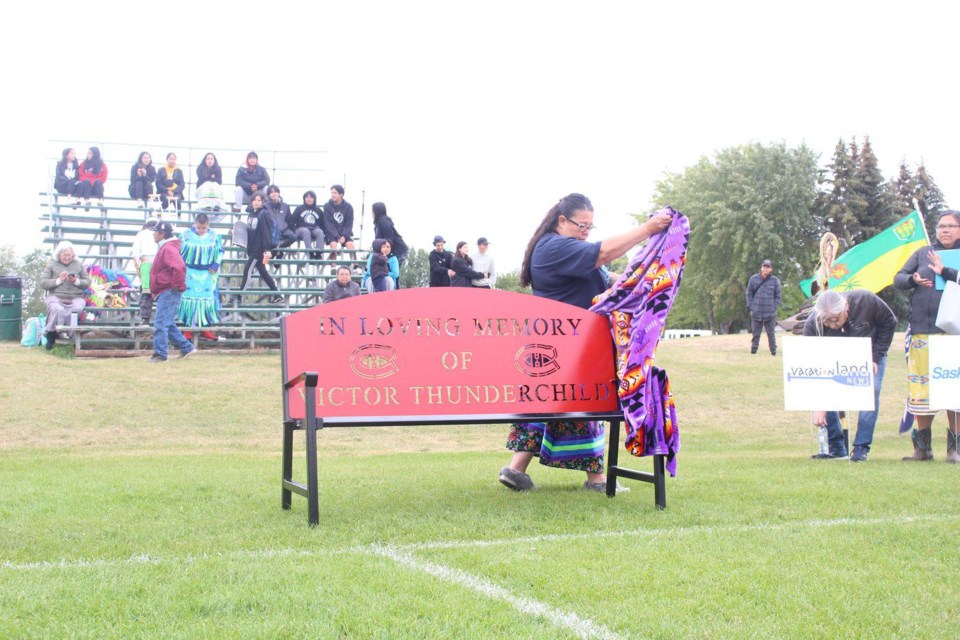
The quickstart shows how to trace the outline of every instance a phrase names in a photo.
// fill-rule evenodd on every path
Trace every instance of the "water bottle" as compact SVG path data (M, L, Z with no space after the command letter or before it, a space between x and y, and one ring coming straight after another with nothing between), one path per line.
M828 434L826 426L820 426L818 430L818 435L819 453L822 455L829 455L829 447Z
M74 328L78 326L78 313L76 312L72 312L70 318L70 326Z

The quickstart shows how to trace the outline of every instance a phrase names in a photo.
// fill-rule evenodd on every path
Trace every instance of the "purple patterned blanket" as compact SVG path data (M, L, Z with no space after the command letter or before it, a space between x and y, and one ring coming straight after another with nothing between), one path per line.
M612 287L596 298L591 311L609 316L616 349L616 368L619 381L618 393L624 413L625 447L634 456L667 455L666 469L672 477L676 475L676 456L681 446L674 402L666 372L653 365L656 348L669 312L680 285L689 237L689 221L683 214L666 206L660 213L668 213L674 218L667 229L651 237Z

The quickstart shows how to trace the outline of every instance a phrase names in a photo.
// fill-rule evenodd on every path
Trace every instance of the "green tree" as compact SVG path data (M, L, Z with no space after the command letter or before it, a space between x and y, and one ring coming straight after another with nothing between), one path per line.
M425 287L429 285L429 261L428 252L422 249L415 249L411 248L408 254L407 262L405 264L400 277L400 283L402 288L410 288Z
M915 209L914 201L916 193L916 182L905 161L900 162L897 179L891 182L889 187L893 203L892 205L896 219L903 218Z
M859 225L860 213L866 204L860 195L857 174L857 164L859 160L855 142L849 148L844 140L840 139L835 149L832 161L828 164L822 181L828 188L820 193L817 200L817 211L822 220L823 231L828 231L836 235L841 244L841 252L847 250L859 241L860 230Z
M691 234L682 286L670 318L670 325L691 328L708 328L720 334L746 326L748 318L744 302L746 283L765 257L774 261L786 293L808 276L816 261L819 222L814 212L818 171L816 157L808 147L788 148L782 143L766 146L755 143L719 151L714 159L705 157L679 174L669 174L655 185L657 206L669 204L690 217Z
M914 181L916 198L922 215L926 224L928 234L931 239L935 237L935 227L940 214L945 210L949 208L945 202L943 194L921 160L920 164L917 169Z
M17 257L13 247L9 245L0 245L0 275L7 275L21 278L22 284L22 317L26 318L44 313L46 308L43 299L43 291L39 285L40 277L50 255L43 249L35 249L22 258Z
M531 287L521 287L520 282L519 269L506 273L497 274L496 289L511 291L522 293L532 293Z
M860 212L859 227L862 236L861 241L872 237L894 223L897 219L894 213L893 201L891 197L884 177L879 168L879 164L870 144L869 136L865 136L859 155L859 161L855 169L856 181L858 192L863 202L863 207Z

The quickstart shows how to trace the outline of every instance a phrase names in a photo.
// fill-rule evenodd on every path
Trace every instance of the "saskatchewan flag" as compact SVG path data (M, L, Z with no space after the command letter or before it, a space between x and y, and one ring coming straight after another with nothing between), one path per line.
M829 280L829 289L843 291L858 289L866 289L875 293L892 284L894 276L916 249L929 244L924 227L922 216L916 210L870 239L854 246L836 259L833 263ZM814 277L801 282L800 285L805 295L809 297Z

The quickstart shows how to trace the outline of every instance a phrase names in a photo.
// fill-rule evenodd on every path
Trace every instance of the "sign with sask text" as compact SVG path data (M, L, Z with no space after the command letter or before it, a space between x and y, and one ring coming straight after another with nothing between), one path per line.
M783 377L785 410L822 410L831 411L854 410L874 410L873 380L874 376L871 343L870 338L840 337L813 337L787 336L783 339Z
M930 406L931 410L957 410L960 406L960 336L943 335L938 334L929 336L929 374Z
M467 288L415 288L370 294L327 303L290 315L282 320L285 377L291 379L307 370L318 373L317 414L319 418L430 416L469 416L475 414L533 415L563 413L608 413L618 411L613 348L608 319L578 307L526 294ZM286 406L290 419L303 419L303 386L287 391Z

